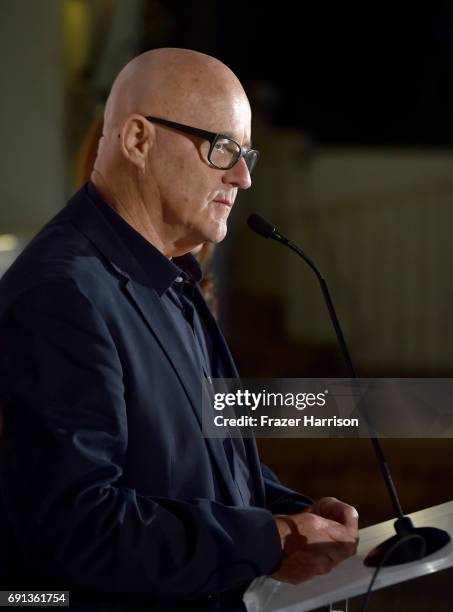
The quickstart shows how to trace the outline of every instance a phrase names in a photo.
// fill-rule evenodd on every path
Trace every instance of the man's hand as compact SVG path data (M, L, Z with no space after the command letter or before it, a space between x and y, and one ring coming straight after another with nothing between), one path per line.
M354 508L332 497L326 497L317 501L305 511L297 514L276 516L275 519L282 543L283 559L280 568L271 576L276 580L296 584L332 570L341 561L355 554L358 541L358 513Z
M307 508L306 512L315 514L324 518L335 521L355 531L358 539L358 513L355 508L333 497L323 497L315 502Z

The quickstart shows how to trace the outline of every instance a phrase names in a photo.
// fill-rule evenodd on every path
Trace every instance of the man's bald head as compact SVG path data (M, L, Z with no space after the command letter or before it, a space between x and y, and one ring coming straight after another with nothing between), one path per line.
M162 116L170 119L174 118L180 122L197 121L201 105L205 114L212 112L210 106L223 100L228 104L233 97L235 104L246 104L247 98L240 82L231 70L217 59L202 53L190 50L173 48L163 48L146 52L131 60L119 74L113 85L106 105L104 129L118 129L126 117L132 113Z
M214 165L210 160L211 151L216 147L216 159L228 160L232 152L241 153L250 146L251 113L249 103L241 83L230 69L217 59L198 52L181 49L166 48L145 52L128 63L115 80L106 105L104 127L91 180L107 201L143 235L168 256L184 253L206 241L217 242L225 236L227 219L239 189L247 189L251 183L246 160L240 155L232 166ZM151 116L227 137L214 141L209 137L147 119Z

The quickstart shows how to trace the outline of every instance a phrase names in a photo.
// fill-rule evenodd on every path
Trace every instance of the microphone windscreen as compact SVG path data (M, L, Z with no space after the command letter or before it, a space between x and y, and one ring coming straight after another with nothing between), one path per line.
M268 221L258 214L253 213L248 217L247 222L248 226L254 231L263 237L268 238L272 236L276 232L276 228Z

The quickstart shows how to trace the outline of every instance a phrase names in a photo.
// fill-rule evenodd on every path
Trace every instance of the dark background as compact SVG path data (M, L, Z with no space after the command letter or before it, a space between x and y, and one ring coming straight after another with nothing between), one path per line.
M453 138L451 115L453 96L453 3L447 1L425 3L338 3L328 2L306 3L284 1L276 3L205 1L175 2L149 3L142 50L155 46L185 46L213 54L229 65L246 85L257 80L265 81L274 91L272 118L276 125L304 128L316 142L349 144L450 145ZM153 15L158 4L166 27L157 31Z

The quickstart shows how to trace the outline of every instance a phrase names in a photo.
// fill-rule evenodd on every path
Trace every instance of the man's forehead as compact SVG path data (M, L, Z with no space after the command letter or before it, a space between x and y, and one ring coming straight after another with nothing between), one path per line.
M200 100L196 107L194 115L194 121L201 122L207 130L222 134L240 143L244 146L249 147L251 138L251 116L250 105L244 93L242 96L224 96L222 99Z

